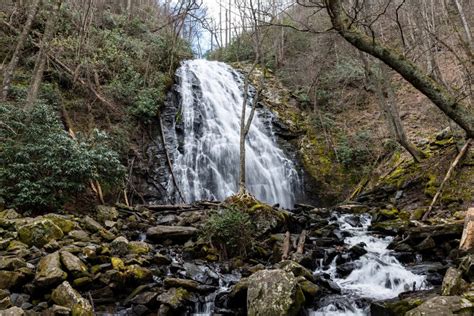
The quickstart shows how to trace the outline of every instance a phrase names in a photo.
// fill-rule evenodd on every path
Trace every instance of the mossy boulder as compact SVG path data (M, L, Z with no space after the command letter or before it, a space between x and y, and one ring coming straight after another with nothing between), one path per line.
M278 268L288 272L292 272L294 276L298 277L301 276L310 281L314 281L313 275L311 271L294 261L290 260L284 260L277 264Z
M116 208L111 206L99 205L96 210L96 216L98 220L102 223L105 223L105 221L114 221L118 219L119 214Z
M129 253L134 254L140 255L142 254L146 254L150 252L150 245L145 242L139 241L132 241L128 243L128 249Z
M25 279L25 275L22 273L18 271L0 271L0 289L15 289L19 287L24 283Z
M41 287L47 287L56 285L64 281L67 277L67 273L62 270L61 265L59 252L55 252L42 258L39 262L34 280L37 285Z
M305 301L305 297L299 285L296 277L290 272L285 271L281 269L273 270L262 270L255 273L249 277L249 284L247 294L248 316L265 315L282 315L294 316L298 314Z
M181 288L172 288L168 290L168 291L161 294L157 297L158 302L162 304L166 305L173 310L177 310L183 307L186 301L190 299L191 298L191 294L185 289Z
M52 221L48 219L38 219L28 224L21 226L18 230L18 236L20 241L30 246L35 246L40 248L52 240L57 240L63 238L63 231Z
M467 287L467 283L462 278L462 271L452 267L450 267L446 272L445 276L444 276L441 290L441 294L445 296L458 295L462 294Z
M474 304L468 300L459 296L437 296L430 299L423 303L419 306L407 312L406 312L405 316L424 316L428 315L445 316L459 315L460 316L469 316L473 315L474 311Z
M134 264L126 267L126 271L124 273L124 279L127 285L136 285L145 284L152 281L153 277L153 274L149 269L142 267L139 265Z
M0 270L7 270L14 271L18 269L26 266L26 262L23 259L14 257L9 257L3 256L1 257L0 258Z
M69 308L72 312L72 316L93 316L93 309L89 302L85 299L75 290L71 286L68 281L65 281L57 287L51 294L51 299L57 304Z
M61 251L60 254L60 258L62 263L68 272L72 274L73 277L77 278L86 275L88 271L87 266L77 257L71 253L67 251Z
M50 220L62 230L62 232L66 234L72 231L76 227L76 223L65 216L57 214L52 213L44 216L43 217Z

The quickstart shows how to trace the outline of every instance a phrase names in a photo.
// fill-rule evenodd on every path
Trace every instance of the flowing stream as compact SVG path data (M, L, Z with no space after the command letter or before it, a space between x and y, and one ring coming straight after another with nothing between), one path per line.
M354 221L354 215L344 214L337 216L337 222L341 230L349 235L344 240L345 244L349 247L363 243L367 253L354 262L355 268L347 277L341 278L337 275L336 267L337 255L333 260L331 264L327 267L320 266L314 274L326 273L341 289L341 295L330 297L323 306L316 310L310 311L309 316L369 315L367 301L388 299L396 297L401 293L407 291L425 289L429 287L425 276L415 274L405 268L392 254L387 248L393 237L380 237L372 235L368 230L371 223L371 217L367 215L360 215L359 220Z
M178 84L176 90L178 94L179 110L176 119L176 126L182 124L183 140L175 142L177 147L172 149L173 169L178 185L186 202L201 200L222 200L238 191L239 162L240 120L244 95L243 90L244 80L241 74L225 63L203 60L190 60L184 62L177 71ZM297 190L300 186L300 178L294 164L279 147L272 132L271 114L258 108L246 140L246 178L247 188L256 198L271 204L277 203L286 208L293 207ZM250 114L252 97L255 91L251 88L246 106L246 117Z

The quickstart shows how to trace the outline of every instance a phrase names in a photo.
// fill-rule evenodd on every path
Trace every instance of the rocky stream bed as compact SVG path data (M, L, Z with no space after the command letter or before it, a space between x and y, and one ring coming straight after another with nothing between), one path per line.
M465 315L472 315L474 306L474 256L461 253L457 250L463 227L462 220L427 226L418 221L403 219L395 212L354 204L325 209L301 205L291 212L275 208L251 212L251 218L255 226L255 242L247 256L225 260L199 233L211 213L220 211L220 203L197 203L181 207L153 207L101 206L91 215L50 214L34 217L25 217L11 209L0 212L0 315L261 315ZM289 252L282 261L285 238Z

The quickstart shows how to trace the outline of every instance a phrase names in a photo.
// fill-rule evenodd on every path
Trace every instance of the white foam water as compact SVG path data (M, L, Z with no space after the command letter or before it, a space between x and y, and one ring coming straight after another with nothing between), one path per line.
M329 274L332 281L333 281L342 289L342 295L350 296L354 299L361 299L380 300L393 298L406 291L426 289L429 286L425 276L415 274L405 268L393 255L391 250L387 249L393 237L379 237L371 235L368 231L372 218L368 215L361 215L360 220L360 225L356 226L352 226L346 219L355 215L345 214L337 216L337 222L341 230L349 232L350 236L346 237L344 241L348 248L363 242L367 253L354 262L356 267L347 277L341 278L337 275L336 268L336 256L328 268L321 267L316 270L314 274L324 273ZM315 311L310 311L308 315L315 316L338 316L342 315L353 316L367 315L368 311L354 303L350 306L338 306L334 303L329 304Z
M187 203L199 200L222 200L238 191L240 124L240 120L244 94L243 90L244 80L241 74L225 63L203 60L184 61L177 71L179 101L180 111L177 116L181 119L184 126L184 143L171 150L174 155L173 169L179 186ZM266 124L257 109L246 142L246 176L247 188L256 198L268 203L279 203L282 207L292 208L295 201L295 192L299 187L299 177L294 164L279 147L271 131L271 124ZM252 96L250 92L247 104L246 115L250 113Z

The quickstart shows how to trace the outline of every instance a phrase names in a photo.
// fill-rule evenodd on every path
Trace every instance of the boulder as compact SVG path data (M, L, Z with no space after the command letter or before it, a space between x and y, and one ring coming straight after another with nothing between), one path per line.
M41 259L37 267L36 275L34 280L37 285L41 287L47 287L56 285L63 281L67 278L67 273L61 269L61 265L59 252L55 252L42 258Z
M129 242L128 241L125 237L121 236L116 238L110 243L110 249L112 254L114 255L123 256L127 254L128 252L128 246Z
M76 224L65 216L57 214L51 213L44 216L43 217L50 220L62 230L62 232L66 234L70 232L75 228Z
M469 316L473 315L474 311L474 304L466 299L459 296L436 296L423 303L419 306L407 312L406 312L405 316L426 316L430 315L443 316L451 316L455 315L462 316Z
M105 225L105 221L114 221L118 218L119 214L116 208L111 206L99 205L96 210L96 216L99 221Z
M72 310L72 315L83 316L93 316L93 311L92 307L89 302L85 299L75 290L71 286L68 281L64 281L53 291L51 295L51 299L57 304L68 308Z
M39 219L32 222L28 224L21 226L18 230L18 236L20 241L30 246L35 246L40 248L52 240L62 239L63 235L63 231L55 224L51 220L47 219Z
M147 231L147 236L150 240L157 241L168 239L175 241L184 241L192 237L196 234L198 230L194 227L182 226L167 226L160 225L149 228Z
M61 251L60 254L60 258L62 263L68 272L69 272L76 278L83 276L88 273L87 272L87 266L77 257L71 253L67 251Z
M0 270L9 270L14 271L22 267L26 267L26 263L23 259L14 257L6 257L2 256L1 258L0 256Z
M293 273L285 271L281 269L273 270L262 270L255 273L249 277L249 284L247 294L248 316L266 315L284 315L293 316L298 314L305 300L305 298L296 278Z
M427 290L425 291L407 292L403 294L396 298L372 302L370 306L370 316L403 316L407 311L411 310L420 305L425 301L437 295L437 290Z
M459 295L467 288L467 284L462 278L462 272L455 268L451 267L447 270L443 280L442 285L441 294L445 296Z
M292 272L294 276L298 277L301 276L310 281L314 281L314 278L312 272L294 261L290 260L284 260L277 264L278 268L288 272Z
M15 271L0 271L0 289L13 289L17 288L23 284L24 282L25 277L21 272Z
M146 254L150 252L150 245L145 242L141 241L132 241L128 243L128 249L129 253L140 255L141 254Z
M188 291L182 288L172 288L168 290L168 291L161 294L157 297L158 302L162 303L161 304L165 305L174 310L177 310L183 307L185 302L189 299L190 299L191 295Z

